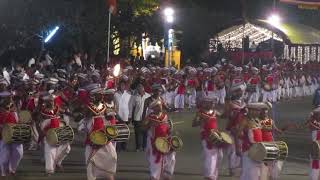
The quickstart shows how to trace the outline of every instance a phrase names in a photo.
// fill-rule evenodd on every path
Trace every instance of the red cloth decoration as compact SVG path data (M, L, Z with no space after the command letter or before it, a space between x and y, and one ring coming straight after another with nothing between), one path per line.
M273 83L273 78L270 74L266 79L267 83L270 85L274 84Z
M316 140L320 140L320 131L317 131Z
M108 80L106 83L106 88L109 89L115 89L115 84L114 80Z
M95 117L93 121L93 124L92 131L101 130L105 129L104 128L104 121L102 117Z
M54 103L56 107L57 105L60 109L61 105L62 107L63 101L61 96L57 96L54 98Z
M36 106L35 105L35 99L32 97L28 99L27 102L27 107L26 105L27 110L30 110L28 111L33 112L34 111Z
M260 79L257 77L253 78L252 77L249 83L255 85L259 83Z
M196 87L196 84L195 80L191 79L189 79L187 83L188 85L188 86L192 87Z
M88 104L90 102L89 95L89 94L86 90L82 89L80 90L79 90L78 94L80 102L82 102L84 104Z
M205 120L205 122L202 127L201 138L202 140L206 140L207 146L208 149L212 149L213 148L213 144L208 140L208 138L211 132L211 130L216 129L217 129L217 121L215 115L213 114L209 119Z
M319 169L319 160L312 160L312 169Z
M257 129L259 128L255 129L252 129L253 137L254 141L257 142L262 142L262 133L261 129Z
M207 91L214 91L214 85L212 81L210 79L207 83Z
M272 131L264 130L262 130L262 141L265 142L272 142L273 140L273 136Z

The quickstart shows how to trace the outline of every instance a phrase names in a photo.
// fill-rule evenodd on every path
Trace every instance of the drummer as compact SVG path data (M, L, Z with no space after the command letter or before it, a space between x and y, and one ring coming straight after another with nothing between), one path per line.
M63 170L62 163L62 162L69 153L71 150L70 144L56 145L50 145L47 141L45 137L48 131L48 130L61 127L65 125L66 124L63 124L60 118L59 111L59 107L55 105L54 101L54 97L50 94L48 94L42 97L42 102L40 109L41 118L41 122L40 126L42 133L43 137L44 149L45 164L46 174L48 176L52 176L50 175L54 174L56 169Z
M206 180L217 180L218 178L218 174L219 164L221 161L223 157L222 147L220 146L215 145L209 140L209 136L212 130L218 130L216 112L214 106L217 104L218 98L212 97L206 97L202 99L202 101L201 106L192 124L193 127L201 126L201 136L203 152L204 155L203 158L204 165L203 174Z
M318 107L311 112L308 120L305 125L307 125L311 131L312 139L313 142L318 141L320 140L320 107ZM311 161L310 166L311 164L310 176L310 180L318 180L320 171L320 161L318 157L312 157L311 155ZM317 151L320 151L318 148ZM320 152L315 152L318 153Z
M114 176L116 172L117 162L117 155L114 143L107 142L103 145L98 145L94 143L90 136L93 132L98 131L105 132L105 125L111 125L112 122L106 120L105 115L107 107L103 102L102 97L102 89L98 87L94 87L90 92L90 101L87 106L87 108L83 110L86 117L80 122L78 130L86 133L87 137L85 143L86 147L85 152L85 156L87 167L87 180L94 180L98 178L103 178L109 180L114 180ZM114 92L105 92L107 94Z
M0 158L1 176L15 175L16 171L17 168L23 156L23 144L19 144L13 143L9 144L5 144L1 138L0 143ZM13 103L11 93L7 91L2 91L0 94L0 132L1 132L4 125L9 124L15 124L19 123L19 121L16 108Z
M237 149L237 154L242 154L242 169L241 173L240 180L259 180L261 172L261 169L262 163L253 160L248 156L248 152L251 147L254 143L257 143L262 142L262 130L258 119L260 115L261 108L263 103L250 103L246 106L248 110L247 116L241 120L241 122L238 128L238 136L242 141L242 149Z
M167 180L172 179L174 172L176 157L175 159L176 153L173 151L168 151L164 149L159 149L155 143L158 138L168 138L171 136L170 131L170 127L168 123L168 116L163 110L163 102L158 99L150 103L149 107L152 111L146 118L143 123L147 129L147 140L146 155L148 162L149 166L150 180L161 180L159 179Z
M262 106L260 116L260 122L262 130L262 141L265 142L273 142L274 140L274 132L277 133L281 133L286 129L284 128L281 130L277 128L274 122L269 116L270 109L272 109L272 105L268 102L267 104L266 102L264 107L262 103ZM279 177L282 167L284 161L277 160L273 161L262 164L261 175L261 180L264 180L269 179L270 176L272 180L276 180L280 178Z

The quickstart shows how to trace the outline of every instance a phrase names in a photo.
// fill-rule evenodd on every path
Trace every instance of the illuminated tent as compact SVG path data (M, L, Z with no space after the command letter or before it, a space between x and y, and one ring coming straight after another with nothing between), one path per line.
M296 23L290 22L282 22L276 25L271 25L265 20L256 20L245 23L240 21L225 29L216 35L215 39L221 42L224 47L229 49L236 48L242 48L242 38L248 36L251 42L259 43L271 39L272 37L276 40L284 43L283 57L287 59L294 59L300 61L300 62L315 61L315 60L320 61L320 31L312 27Z

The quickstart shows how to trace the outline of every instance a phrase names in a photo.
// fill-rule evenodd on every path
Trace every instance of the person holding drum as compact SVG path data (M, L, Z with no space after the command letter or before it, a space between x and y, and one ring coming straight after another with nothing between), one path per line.
M320 107L315 108L310 114L309 118L302 127L308 126L311 132L311 137L313 142L312 145L310 158L311 162L310 163L311 167L309 177L310 175L310 180L318 180L320 171L320 126Z
M204 165L203 174L206 180L218 180L218 172L219 164L223 157L222 147L227 144L231 144L231 138L227 134L218 132L216 112L213 106L218 103L218 98L214 97L203 97L200 109L196 116L196 117L193 121L192 126L194 127L201 126L201 136L203 152L203 161Z
M168 122L168 116L163 110L163 102L160 100L155 100L149 104L149 108L153 111L145 118L143 123L147 130L147 139L146 156L148 161L149 167L150 179L153 180L161 180L159 179L167 180L171 179L174 173L176 158L175 159L176 153L173 147L172 137L170 131L170 126Z
M51 94L47 94L42 97L42 103L40 109L40 113L41 119L40 128L44 137L43 136L44 149L45 167L47 176L51 176L55 172L56 168L63 170L62 163L62 162L69 153L71 150L70 143L60 144L59 143L55 144L51 143L48 134L48 132L61 127L65 126L65 124L61 122L59 111L59 107L55 105L54 101L54 97Z
M6 176L10 174L15 175L18 166L23 156L23 142L18 142L20 141L15 142L15 139L23 139L23 137L8 137L5 129L9 129L20 134L26 135L27 139L25 140L29 142L31 134L29 126L19 128L19 119L17 115L17 110L13 103L11 93L7 91L2 91L0 94L0 128L2 135L0 142L0 158L1 176ZM26 134L22 133L26 131ZM13 128L16 127L18 128Z
M247 116L241 121L241 123L238 128L238 138L241 138L242 142L242 146L241 149L237 149L237 153L242 155L242 169L241 173L240 180L259 180L260 176L261 169L262 163L251 159L249 156L249 150L253 144L257 143L262 142L262 132L260 124L258 119L260 115L261 105L261 103L251 103L246 106L248 110Z
M87 180L94 180L98 178L103 178L109 180L114 180L114 176L116 172L117 162L117 155L115 145L107 138L106 133L106 127L115 123L111 121L106 120L105 116L107 107L103 102L102 97L102 88L97 87L90 91L90 101L86 109L83 109L85 117L79 124L78 130L86 133L87 137L85 141L86 148L85 151L85 157L87 168ZM106 92L107 94L110 92Z
M237 128L239 124L239 122L245 115L246 111L245 110L246 102L245 104L244 98L245 84L243 83L239 83L233 85L230 90L231 96L230 102L226 105L225 113L228 119L228 123L226 128L227 132L231 135L232 138L235 143L228 146L227 151L228 161L229 173L232 177L234 174L236 169L241 167L241 156L236 155L236 146L241 146L241 142L237 136Z

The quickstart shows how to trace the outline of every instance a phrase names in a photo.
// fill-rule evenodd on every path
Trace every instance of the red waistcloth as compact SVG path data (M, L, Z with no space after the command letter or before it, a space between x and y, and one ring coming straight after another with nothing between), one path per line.
M187 83L188 85L188 86L192 87L196 87L196 84L195 80L191 79L189 79Z
M316 140L320 140L320 130L317 131Z
M257 85L259 82L260 81L258 77L254 77L256 78L251 78L249 83L255 85Z
M271 75L267 77L266 80L269 85L272 85L273 83L273 77Z
M312 160L312 169L319 169L320 168L319 165L319 160Z
M248 130L245 130L244 135L245 133L245 135L242 140L242 148L243 152L245 152L250 149L250 148L252 144L249 139ZM253 134L253 140L256 142L262 142L262 133L261 129L255 128L257 129L251 129Z
M212 81L211 80L207 82L207 91L214 91L214 85Z
M27 100L27 104L26 109L30 111L31 112L33 112L34 111L36 107L35 103L35 99L32 97Z
M206 141L207 143L207 147L208 149L212 149L213 147L213 145L209 139L208 139L211 132L212 131L210 130L217 129L217 121L215 116L210 117L209 119L205 120L205 122L202 127L201 135L201 139Z
M50 118L50 122L44 129L44 134L46 134L49 129L59 128L60 126L60 119L58 118L52 118L51 120Z
M115 89L115 84L114 80L108 80L106 83L106 88L109 89Z
M66 100L71 100L73 95L73 94L70 90L66 89L64 90L63 91L63 95L65 96Z
M182 84L181 83L178 87L177 92L177 94L185 94L185 90L186 90L185 86Z

